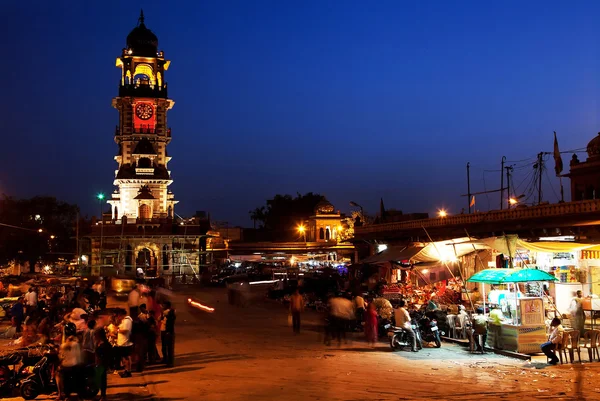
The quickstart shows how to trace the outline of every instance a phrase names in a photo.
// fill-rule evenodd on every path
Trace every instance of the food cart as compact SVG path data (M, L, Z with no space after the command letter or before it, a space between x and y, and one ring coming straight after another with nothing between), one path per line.
M507 285L508 293L504 301L503 307L504 317L498 330L488 330L487 346L500 345L505 350L527 354L540 353L540 345L547 340L545 319L544 302L542 297L527 297L519 290L519 283L545 282L558 280L553 276L539 269L487 269L477 273L466 281L481 283L483 291L483 304L485 312L486 297L485 292L485 284L502 285Z

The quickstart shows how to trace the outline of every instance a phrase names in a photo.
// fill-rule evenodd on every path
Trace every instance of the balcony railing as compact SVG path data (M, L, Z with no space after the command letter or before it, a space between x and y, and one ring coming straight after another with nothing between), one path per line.
M526 207L521 207L505 210L499 210L469 214L463 214L444 217L388 223L374 224L355 228L355 236L373 233L418 229L423 227L430 228L457 226L466 226L472 224L489 223L507 221L523 220L545 218L574 215L584 215L594 213L600 213L600 200L586 200L584 201L569 202Z
M141 126L124 128L123 130L120 130L118 125L115 128L115 136L128 135L160 135L158 136L164 135L165 130L161 128L156 128L149 125L145 126ZM171 127L166 130L166 136L171 138Z
M128 84L122 85L119 83L119 97L133 96L138 97L161 98L167 98L167 83L164 83L162 87L157 85L132 84Z

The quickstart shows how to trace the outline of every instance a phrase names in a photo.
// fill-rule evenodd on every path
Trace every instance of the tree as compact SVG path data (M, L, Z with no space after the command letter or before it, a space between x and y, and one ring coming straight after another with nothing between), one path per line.
M60 257L70 258L76 253L75 246L75 229L78 207L59 200L53 197L36 197L29 199L20 199L4 196L0 201L0 253L0 263L5 263L11 260L22 262L29 261L32 267L39 260L53 262Z
M259 221L262 223L259 228L263 228L264 227L265 219L265 207L263 206L259 208L258 207L253 210L249 212L251 220L253 220L253 225L255 230L256 228L256 222Z
M251 216L262 222L264 229L269 231L273 234L273 238L280 240L294 240L298 236L297 227L314 214L314 210L318 203L326 198L321 195L310 192L304 195L297 193L295 198L290 195L276 195L271 199L267 201L267 205L250 212Z

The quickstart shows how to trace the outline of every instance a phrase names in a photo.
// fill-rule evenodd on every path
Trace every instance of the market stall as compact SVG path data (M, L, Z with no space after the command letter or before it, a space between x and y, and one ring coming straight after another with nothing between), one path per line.
M554 276L541 270L533 269L503 269L485 269L471 277L466 281L482 284L484 312L486 302L485 285L506 286L503 299L499 306L502 312L501 322L491 322L492 324L499 323L494 329L488 331L487 346L494 347L500 347L505 350L527 354L540 352L540 346L547 339L544 308L544 301L542 297L528 295L524 290L524 284L529 283L552 282L557 280Z

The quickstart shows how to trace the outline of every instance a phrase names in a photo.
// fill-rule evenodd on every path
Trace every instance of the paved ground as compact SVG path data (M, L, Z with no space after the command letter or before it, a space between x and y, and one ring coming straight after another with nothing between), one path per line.
M129 379L113 376L109 378L109 400L158 400L162 401L189 400L346 400L496 400L539 399L600 400L600 363L547 367L540 356L530 363L493 354L471 355L461 346L445 343L441 349L428 349L418 353L394 352L384 342L374 349L367 347L359 334L353 341L338 348L323 345L319 325L319 315L306 313L302 334L294 336L287 324L287 312L280 304L263 302L242 308L227 305L223 289L208 289L196 291L195 296L216 309L213 314L189 309L185 304L187 294L179 293L175 298L178 315L176 327L177 337L175 368L154 367Z

